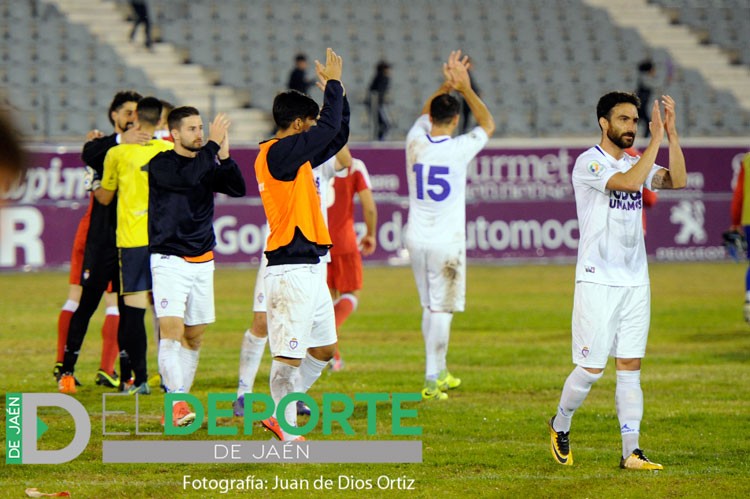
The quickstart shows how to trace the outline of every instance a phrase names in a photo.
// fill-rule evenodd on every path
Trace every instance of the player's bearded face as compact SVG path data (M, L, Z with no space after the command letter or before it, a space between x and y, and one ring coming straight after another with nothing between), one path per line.
M615 123L611 122L607 132L607 138L621 149L627 149L633 145L635 138L635 134L633 131L625 129L618 129Z

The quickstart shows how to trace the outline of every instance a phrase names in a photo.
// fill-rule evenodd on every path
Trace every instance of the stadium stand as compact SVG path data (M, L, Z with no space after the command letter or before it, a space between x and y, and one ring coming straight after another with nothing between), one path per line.
M750 20L750 3L746 0L723 0L708 2L697 0L650 0L667 10L673 22L686 25L692 28L704 43L711 43L716 44L728 51L735 62L750 66L750 31L748 27Z
M369 112L364 102L376 62L384 58L394 65L389 96L394 128L388 138L401 140L426 98L438 84L442 75L433 70L452 48L461 48L472 56L476 66L473 75L498 121L497 137L589 136L594 131L591 116L597 97L612 89L635 89L638 62L648 56L655 61L662 86L656 91L671 93L678 101L683 136L742 136L750 129L750 113L741 110L733 94L712 88L698 71L672 63L668 50L648 46L634 29L618 27L604 10L587 5L583 0L546 1L470 0L352 2L348 0L231 0L213 1L150 0L155 38L179 48L186 62L198 64L217 76L217 82L247 95L251 106L269 113L274 94L284 89L295 53L306 52L311 60L322 55L328 45L337 49L345 59L346 85L352 106L352 138L362 141L371 138ZM79 135L94 125L107 130L106 116L100 111L116 89L137 84L139 89L170 99L170 89L143 88L147 75L125 67L115 51L93 38L85 26L69 23L52 2L40 1L40 11L33 17L27 2L0 0L0 81L7 103L20 110L28 134L46 136ZM724 18L712 12L691 17L699 20ZM737 39L740 47L747 47L747 29ZM723 4L748 6L740 0L718 0ZM658 0L668 10L677 0ZM706 12L697 1L690 12ZM109 0L126 11L128 2Z

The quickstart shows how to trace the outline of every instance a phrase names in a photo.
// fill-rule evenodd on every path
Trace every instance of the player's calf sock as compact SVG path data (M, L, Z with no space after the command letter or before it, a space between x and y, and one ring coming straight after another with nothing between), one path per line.
M249 329L244 332L240 355L239 374L239 379L237 393L238 397L253 390L254 382L260 365L267 341L267 337L260 338L256 336Z
M195 350L181 346L179 354L181 366L182 366L183 383L186 392L190 392L195 376L199 362L200 350Z
M130 362L131 368L134 374L136 387L148 381L146 357L147 351L147 342L146 331L144 321L145 309L123 305L120 310L121 314L120 325L118 329L118 344L127 352Z
M178 392L186 392L181 358L181 342L177 340L167 339L161 339L158 358L159 371L162 375L163 381L168 393Z
M624 459L630 456L635 449L639 448L639 437L640 425L643 414L643 395L640 383L640 370L635 371L617 371L617 380L615 396L616 408L620 425L622 440L622 453Z
M557 413L554 419L554 431L569 432L574 412L580 407L588 394L594 382L601 378L603 371L597 374L592 373L577 365L566 380L563 389Z
M283 419L291 426L297 426L297 419L296 404L292 403L288 404L282 414L278 412L279 403L284 396L293 392L298 374L299 368L287 364L279 361L273 360L271 365L270 378L270 389L271 395L277 408L276 416L277 420ZM284 436L284 440L292 440L297 436L283 431Z
M306 393L309 389L320 376L323 370L328 363L327 361L322 361L313 357L308 352L302 361L299 368L299 372L298 381L295 387L295 391Z
M450 330L453 314L442 312L431 312L430 323L430 340L435 358L437 373L446 369L446 360L449 342Z
M71 316L69 324L63 362L62 373L73 372L75 367L80 350L86 334L91 316L95 312L102 294L84 286L81 299L75 312Z
M106 307L106 313L101 332L102 336L102 347L100 368L110 375L114 370L114 363L117 358L119 350L117 340L117 333L120 319L119 310L116 306Z
M356 296L349 293L345 293L338 298L334 304L334 310L336 329L338 330L342 324L346 321L350 314L356 310L358 305L358 300Z
M56 362L64 362L65 348L67 340L70 323L73 314L78 307L78 302L71 300L67 300L63 306L58 317L57 332L57 353Z
M428 308L423 308L423 315L422 317L421 328L425 344L427 343L427 339L429 335L430 321L431 313Z

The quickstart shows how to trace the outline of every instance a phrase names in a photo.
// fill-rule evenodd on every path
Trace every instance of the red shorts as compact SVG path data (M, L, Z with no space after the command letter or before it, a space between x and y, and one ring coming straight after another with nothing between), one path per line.
M89 228L92 202L86 212L80 221L76 232L71 255L69 283L73 285L80 285L81 281L82 269L87 236Z
M334 289L342 293L354 291L362 289L363 282L362 261L359 251L337 255L331 255L331 260L328 264L327 281L329 289Z

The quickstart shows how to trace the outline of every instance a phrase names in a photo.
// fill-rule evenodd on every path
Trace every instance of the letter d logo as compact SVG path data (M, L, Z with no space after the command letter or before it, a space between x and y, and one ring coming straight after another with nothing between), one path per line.
M91 434L91 426L88 414L84 406L74 398L64 394L54 393L34 393L30 394L8 393L6 397L6 464L59 464L73 460L86 448ZM37 407L57 407L63 409L71 415L75 424L75 433L71 443L63 449L42 451L37 449L37 438L46 430L46 426L37 416Z

